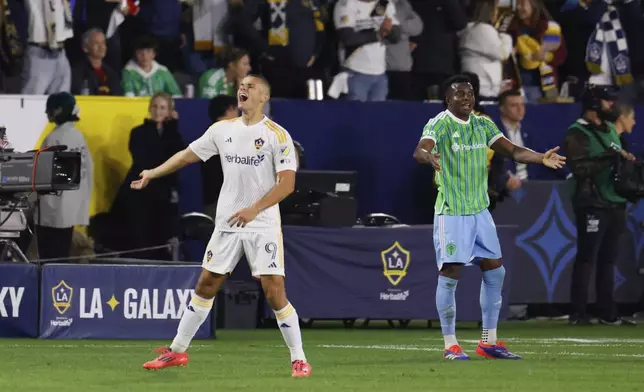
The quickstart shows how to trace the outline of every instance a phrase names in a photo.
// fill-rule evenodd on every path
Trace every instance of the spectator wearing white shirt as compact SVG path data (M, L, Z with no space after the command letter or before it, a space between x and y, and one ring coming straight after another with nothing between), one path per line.
M395 14L395 6L390 0L341 0L334 9L334 21L338 38L342 48L341 59L343 59L343 66L348 73L348 99L363 101L385 101L388 94L388 81L386 71L386 43L396 43L400 40L401 34L400 26Z
M475 73L479 77L480 83L480 94L482 100L496 100L501 91L503 79L503 62L510 56L513 46L512 37L504 33L499 33L492 24L497 15L496 0L483 0L476 3L474 10L472 22L468 23L467 27L459 33L460 38L459 49L462 71Z
M71 85L71 68L64 49L64 42L73 37L72 15L69 0L25 0L29 23L28 34L28 43L22 75L23 81L22 94L33 94L37 95L50 94L58 92L69 92Z

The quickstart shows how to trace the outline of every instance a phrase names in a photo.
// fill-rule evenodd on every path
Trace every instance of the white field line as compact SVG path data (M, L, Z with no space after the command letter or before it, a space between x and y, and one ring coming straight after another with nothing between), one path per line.
M443 349L436 347L410 346L402 345L340 345L327 344L316 346L321 348L344 349L369 349L380 350L403 351L419 351L442 352ZM536 352L531 352L521 351L520 355L537 355L541 356L546 355L569 356L600 357L615 357L638 358L644 358L644 354L612 354L590 353L584 353L567 351L551 352L546 351Z
M629 338L625 339L609 338L597 338L593 339L585 338L530 338L508 338L502 337L501 340L509 342L515 342L523 344L533 343L544 344L571 343L587 344L591 345L596 344L624 343L633 344L640 344L644 346L644 339L635 339ZM431 338L422 338L419 340L428 341L443 341L442 337L435 337ZM477 343L479 340L462 340L463 342L472 343Z

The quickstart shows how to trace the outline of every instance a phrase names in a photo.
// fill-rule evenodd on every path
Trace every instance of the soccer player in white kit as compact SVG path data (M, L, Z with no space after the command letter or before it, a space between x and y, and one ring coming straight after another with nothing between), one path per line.
M191 341L212 308L215 295L228 274L232 272L242 255L246 255L253 276L259 277L267 300L274 312L284 339L290 350L293 377L308 377L312 371L304 354L297 312L286 298L284 278L284 252L278 203L294 191L297 157L289 132L263 115L264 104L270 99L270 85L262 78L255 75L244 78L238 90L238 107L242 113L241 117L215 123L200 138L156 168L142 171L140 179L131 183L132 189L143 189L151 180L170 174L189 164L207 160L216 154L220 155L224 179L217 206L214 232L205 252L201 274L190 303L183 315L175 338L170 346L159 349L160 355L155 359L144 364L144 368L155 370L173 366L185 366L189 360L186 351Z

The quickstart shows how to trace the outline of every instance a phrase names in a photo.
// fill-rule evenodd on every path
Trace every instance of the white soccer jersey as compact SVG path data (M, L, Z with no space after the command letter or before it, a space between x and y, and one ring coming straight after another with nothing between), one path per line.
M277 173L286 170L296 171L297 167L296 154L291 137L286 130L266 117L258 123L250 126L245 125L240 118L215 123L198 139L188 146L201 160L205 161L219 153L224 176L224 180L218 201L215 223L217 231L241 231L260 232L279 229L281 225L279 208L277 204L263 211L243 228L230 226L227 221L238 210L249 207L267 194L277 184Z

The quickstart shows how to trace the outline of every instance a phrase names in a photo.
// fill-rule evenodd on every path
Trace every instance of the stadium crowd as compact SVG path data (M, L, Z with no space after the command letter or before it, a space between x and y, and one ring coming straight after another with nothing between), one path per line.
M502 91L521 87L528 102L578 99L586 82L620 88L625 97L634 99L641 95L638 86L644 72L644 53L639 42L644 32L642 3L638 0L502 0L303 0L299 1L237 0L1 0L0 28L1 93L49 94L65 90L78 95L150 96L161 91L175 96L211 98L220 94L233 95L238 81L251 70L264 75L273 87L273 96L291 98L323 97L307 80L322 80L326 97L365 100L403 99L414 100L439 99L441 82L457 72L472 72L480 78L481 98L494 101Z

